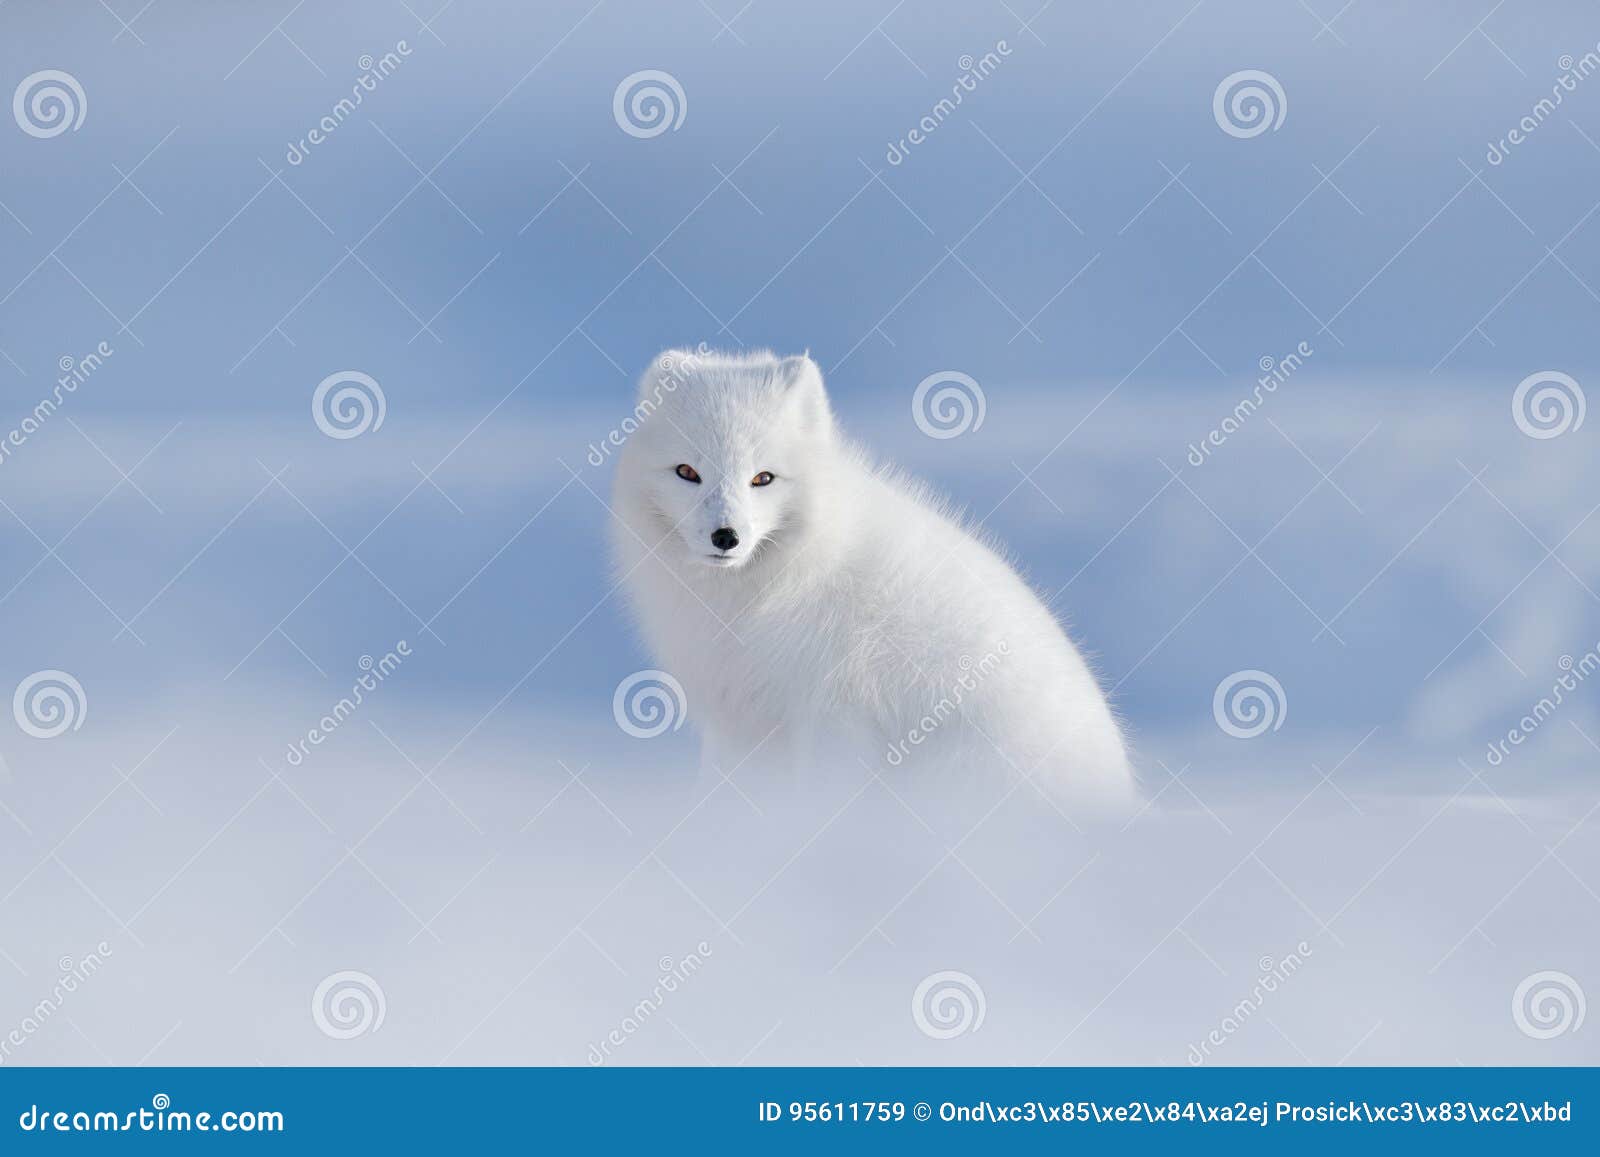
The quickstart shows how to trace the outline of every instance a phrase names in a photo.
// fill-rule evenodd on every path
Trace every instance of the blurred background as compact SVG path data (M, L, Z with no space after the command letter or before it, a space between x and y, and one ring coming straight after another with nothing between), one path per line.
M377 0L331 5L12 1L0 9L0 77L16 98L0 129L0 690L20 692L0 741L0 1032L3 1063L578 1063L631 1015L607 1063L1181 1063L1214 1030L1205 1063L1566 1063L1599 1059L1582 990L1596 991L1600 698L1585 680L1600 660L1600 473L1584 390L1594 390L1600 295L1600 24L1592 5L1163 3L568 3ZM693 724L644 741L618 727L612 693L650 660L629 631L605 559L610 433L629 415L635 378L659 348L700 343L813 353L848 430L949 494L1001 538L1092 655L1135 739L1150 806L1123 830L1091 831L1017 779L987 771L960 785L828 768L807 784L776 781L756 760L723 782L696 775ZM985 1014L946 1039L910 1013L922 980L953 970ZM929 436L912 403L919 382L953 371L977 384L960 429ZM310 1010L351 971L366 1002L348 1034ZM705 966L640 1019L664 967L706 944ZM1263 721L1215 700L1238 672L1266 690ZM59 1001L60 968L105 944L106 966ZM1242 1018L1237 1008L1291 952L1307 964ZM344 424L319 384L348 372L365 401ZM384 674L353 715L320 725L371 666Z

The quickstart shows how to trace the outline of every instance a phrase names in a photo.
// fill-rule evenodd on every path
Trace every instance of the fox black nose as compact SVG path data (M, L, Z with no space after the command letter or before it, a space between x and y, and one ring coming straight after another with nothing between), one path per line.
M739 541L737 534L732 528L722 527L713 531L710 537L713 546L722 551L730 550L737 546Z

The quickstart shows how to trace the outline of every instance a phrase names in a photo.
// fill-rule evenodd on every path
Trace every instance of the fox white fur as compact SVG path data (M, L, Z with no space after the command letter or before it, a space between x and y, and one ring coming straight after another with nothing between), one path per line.
M782 750L798 758L824 738L866 737L868 762L898 764L955 753L964 765L981 758L1080 798L1119 804L1132 797L1132 780L1121 731L1090 669L1050 611L994 546L961 522L926 487L893 470L876 466L838 430L817 364L808 357L674 351L660 355L640 380L635 429L618 452L614 492L616 562L647 645L686 691L688 716L702 731L705 759L726 774L747 760L763 763Z

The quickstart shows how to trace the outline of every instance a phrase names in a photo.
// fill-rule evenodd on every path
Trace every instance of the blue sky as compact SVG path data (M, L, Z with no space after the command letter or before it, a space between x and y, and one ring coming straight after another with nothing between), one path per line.
M408 672L407 693L492 704L543 653L551 657L510 703L513 712L576 696L592 704L639 655L610 603L565 634L603 592L604 471L583 464L584 447L621 419L633 375L660 346L701 341L813 350L847 422L982 516L1060 602L1144 736L1202 725L1213 668L1288 667L1324 701L1296 718L1356 738L1369 720L1406 728L1444 669L1482 660L1476 695L1514 704L1559 654L1594 641L1593 601L1561 567L1582 573L1596 539L1584 524L1544 568L1561 597L1551 638L1512 620L1543 574L1495 608L1508 588L1579 522L1593 469L1587 429L1551 442L1525 438L1506 419L1510 390L1536 370L1592 376L1600 119L1588 79L1497 166L1486 153L1597 39L1582 5L1545 8L1536 26L1429 5L1399 13L1353 9L1324 29L1307 9L1263 5L1045 8L1025 25L1005 4L888 6L879 29L852 5L818 5L802 23L756 5L723 30L704 6L576 5L431 15L382 2L288 12L277 32L235 10L163 3L125 31L99 7L8 6L7 75L63 66L88 93L83 125L54 138L4 134L4 394L19 421L47 391L55 363L109 343L115 354L3 468L12 645L37 667L53 653L149 687L180 682L200 647L198 677L302 685L403 633L454 630L474 658L435 656ZM962 439L933 443L903 419L916 381L958 368L986 389L987 425ZM305 419L316 382L350 368L382 383L386 425L359 440L327 440ZM645 140L619 130L611 97L623 75L665 68L685 93L681 126ZM1211 99L1222 77L1246 67L1270 71L1284 93L1281 125L1246 139L1220 131ZM1252 391L1259 361L1304 344L1310 358L1258 418L1199 469L1185 453ZM292 165L285 156L355 85L361 56L395 52L408 50L325 140ZM897 165L884 157L985 52L996 65ZM1184 615L1315 482L1320 485L1263 548ZM1346 603L1357 648L1319 630ZM116 633L148 603L149 640Z

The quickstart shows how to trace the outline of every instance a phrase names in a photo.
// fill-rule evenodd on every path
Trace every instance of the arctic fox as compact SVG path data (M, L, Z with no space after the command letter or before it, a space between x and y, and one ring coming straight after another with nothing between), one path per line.
M891 469L877 467L837 429L819 368L810 357L675 351L660 354L640 382L635 426L618 453L614 492L616 562L648 646L685 691L688 715L702 730L704 760L727 774L747 759L764 761L780 750L799 758L818 742L847 734L868 739L873 763L894 765L957 752L962 763L981 757L1077 798L1118 806L1133 796L1132 780L1119 727L1086 663L1042 601L995 549L962 524L924 486Z

